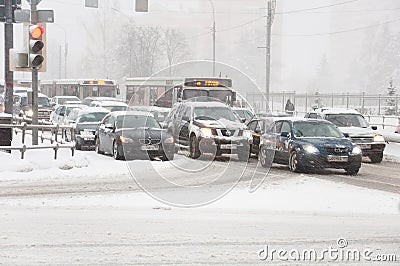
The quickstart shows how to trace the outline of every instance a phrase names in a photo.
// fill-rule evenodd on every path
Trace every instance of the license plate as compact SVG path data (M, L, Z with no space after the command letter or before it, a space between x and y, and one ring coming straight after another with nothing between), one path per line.
M140 148L143 150L147 150L145 151L154 150L158 150L159 148L159 146L157 145L145 145Z
M361 144L359 145L361 149L371 149L371 144Z
M237 144L221 144L220 147L222 149L237 149Z
M348 157L346 156L328 156L328 162L348 162Z

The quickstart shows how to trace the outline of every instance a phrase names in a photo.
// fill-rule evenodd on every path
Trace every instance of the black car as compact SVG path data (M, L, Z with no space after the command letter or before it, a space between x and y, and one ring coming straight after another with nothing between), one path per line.
M261 136L265 133L265 131L273 122L274 121L272 117L264 117L262 118L253 118L247 125L248 129L252 132L253 140L252 144L250 146L250 153L255 155L258 156L259 152L260 140Z
M270 166L271 159L276 163L288 165L290 170L294 172L301 172L316 168L329 168L344 169L348 175L353 175L357 174L361 166L362 153L361 148L347 139L335 125L328 121L313 119L283 118L275 121L261 138L259 159L262 165L267 167Z
M112 154L115 159L146 158L153 159L157 157L165 161L173 159L175 147L174 138L163 129L150 113L145 112L131 111L119 111L108 114L103 120L97 129L95 139L95 148L97 153L103 153Z
M84 146L89 147L93 147L95 144L95 136L96 130L98 126L104 118L109 112L107 109L94 107L88 107L84 110L77 108L73 109L67 118L68 121L67 125L73 125L75 131L74 138L75 136L76 149L79 150ZM70 131L66 131L66 136L67 140L72 140L72 135L71 137Z

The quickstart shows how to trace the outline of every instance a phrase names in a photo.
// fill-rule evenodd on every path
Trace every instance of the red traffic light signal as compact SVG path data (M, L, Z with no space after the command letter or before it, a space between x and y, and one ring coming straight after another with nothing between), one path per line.
M29 29L31 38L34 39L40 39L43 35L45 31L44 28L38 25L31 25Z

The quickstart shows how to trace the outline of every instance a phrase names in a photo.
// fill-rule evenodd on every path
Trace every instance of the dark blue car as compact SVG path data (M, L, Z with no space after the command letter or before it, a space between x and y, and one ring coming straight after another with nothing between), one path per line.
M262 136L260 142L260 149L259 160L264 167L270 166L272 162L280 164L289 165L289 169L294 172L305 172L308 170L318 168L329 168L344 169L348 175L356 175L361 167L362 153L361 149L347 138L343 134L335 125L328 121L314 119L294 118L283 118L275 121Z

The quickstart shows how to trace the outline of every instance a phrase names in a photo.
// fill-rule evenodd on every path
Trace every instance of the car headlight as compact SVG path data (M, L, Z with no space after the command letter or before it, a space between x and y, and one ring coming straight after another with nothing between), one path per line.
M25 115L29 117L32 117L33 115L33 111L31 110L27 110L26 112L25 110Z
M252 138L253 134L252 136L252 131L250 130L244 130L243 133L243 137L251 139L249 138Z
M169 144L173 144L174 142L174 138L172 137L168 137L170 138L165 139L164 143Z
M374 142L385 142L385 140L383 136L379 134L376 134L374 137Z
M119 139L121 143L131 143L134 141L130 138L128 138L121 136Z
M211 138L213 136L212 131L210 128L201 128L200 131L202 137L207 138Z
M352 150L352 154L354 155L358 155L362 153L362 151L360 147L358 146L354 146Z
M311 145L306 145L305 147L304 145L304 150L308 153L312 154L317 153L319 153L319 151L315 146Z

